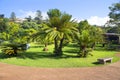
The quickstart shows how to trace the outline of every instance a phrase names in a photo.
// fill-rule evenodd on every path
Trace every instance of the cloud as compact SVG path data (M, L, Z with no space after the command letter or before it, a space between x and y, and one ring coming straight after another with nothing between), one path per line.
M87 19L89 23L89 24L94 25L103 26L108 20L109 22L109 17L101 17L95 16L91 16L91 17Z
M42 12L42 16L44 20L45 19L49 17L48 16L46 12Z
M89 24L94 25L102 26L103 25L109 20L109 17L100 17L96 16L92 16L89 18L85 20L88 20ZM33 18L35 18L36 14L36 11L29 11L19 10L20 16L17 17L20 18L24 18L30 16ZM48 17L46 12L42 12L42 16L45 21L46 17L47 19ZM74 19L78 22L82 21L83 20L85 19L73 18Z
M24 18L30 16L33 18L35 17L36 13L35 11L29 11L19 10L19 11L21 15L20 14L19 18Z
M35 18L36 14L36 11L29 11L19 10L19 11L21 15L20 14L19 18L24 18L30 16L33 18ZM46 19L47 17L47 16L46 12L42 12L43 19Z

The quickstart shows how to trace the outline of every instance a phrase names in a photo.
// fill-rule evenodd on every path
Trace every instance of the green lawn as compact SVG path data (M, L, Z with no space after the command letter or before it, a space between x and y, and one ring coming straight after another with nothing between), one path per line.
M86 67L97 66L101 66L101 64L97 64L97 58L109 57L113 57L113 62L115 62L119 60L120 60L119 58L115 56L116 51L107 51L103 49L99 48L92 52L93 56L89 56L86 58L81 58L77 57L77 49L73 46L75 45L69 45L63 49L64 51L64 55L61 57L55 57L51 54L54 54L52 53L53 49L53 45L51 45L47 48L50 50L46 52L42 51L43 47L44 46L34 45L32 44L31 48L25 52L23 53L18 54L18 56L16 57L9 57L4 55L0 53L0 62L2 62L10 64L20 65L25 66L40 67L44 67L44 68L48 67L52 68L55 67L53 68L62 67Z

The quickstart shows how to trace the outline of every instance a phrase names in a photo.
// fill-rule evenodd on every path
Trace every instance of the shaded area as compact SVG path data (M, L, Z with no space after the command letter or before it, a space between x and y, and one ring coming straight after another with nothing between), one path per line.
M49 52L23 52L25 53L20 53L16 56L11 56L4 54L0 54L0 58L3 59L13 57L25 59L28 58L33 59L46 58L56 59L69 58L81 58L76 55L64 54L61 56L56 57L53 53Z
M62 56L58 56L56 57L52 51L42 51L42 50L44 47L44 45L36 45L30 46L30 49L26 51L19 53L18 54L14 56L15 55L11 56L7 55L2 53L0 53L0 58L3 59L13 57L25 59L28 58L32 59L47 58L57 59L66 58L81 58L76 54L78 53L78 49L75 47L78 47L77 44L68 44L67 46L63 48L63 55Z
M94 62L91 64L99 65L101 64L97 61L95 62Z

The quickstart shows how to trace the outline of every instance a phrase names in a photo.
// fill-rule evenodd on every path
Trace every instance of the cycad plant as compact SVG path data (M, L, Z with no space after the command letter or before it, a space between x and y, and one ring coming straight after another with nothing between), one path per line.
M78 28L79 32L76 38L77 41L79 46L79 50L80 50L78 54L82 57L88 57L86 56L91 53L89 52L94 49L95 45L97 42L101 42L102 40L102 30L96 26L93 26L89 25L87 21L85 20L86 21L81 21L79 24Z
M63 13L57 9L50 9L47 13L49 18L48 19L46 23L48 25L45 27L43 27L43 29L46 33L46 39L50 40L54 40L54 54L57 56L59 56L63 54L62 50L63 46L63 43L65 39L70 40L68 41L73 40L71 39L75 36L73 35L77 33L75 32L78 32L74 24L74 22L75 21L71 20L72 16L66 13Z

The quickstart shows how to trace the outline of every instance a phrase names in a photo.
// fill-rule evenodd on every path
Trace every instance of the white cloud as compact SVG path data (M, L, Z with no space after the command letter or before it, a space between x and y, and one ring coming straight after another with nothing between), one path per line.
M20 18L24 18L30 16L33 18L35 17L36 13L35 11L28 11L20 10L18 11L22 14L18 17Z
M36 14L36 11L28 11L20 10L18 11L22 14L18 17L20 18L24 18L30 16L33 18L35 18ZM46 19L47 17L47 16L46 12L42 12L43 19Z
M46 12L42 12L42 16L44 20L45 19L49 17L48 16Z
M100 17L96 16L92 16L89 18L85 20L88 20L89 24L94 25L102 26L103 25L109 20L109 17ZM35 17L36 13L36 11L29 11L19 10L19 11L21 15L17 17L22 18L24 18L30 16L33 18ZM48 17L46 12L42 12L43 19L49 18ZM85 19L81 19L81 20L77 18L72 18L79 22L83 20Z
M87 19L89 23L89 24L93 25L97 25L101 26L104 25L108 20L109 22L109 17L101 17L95 16L91 16L91 17Z

